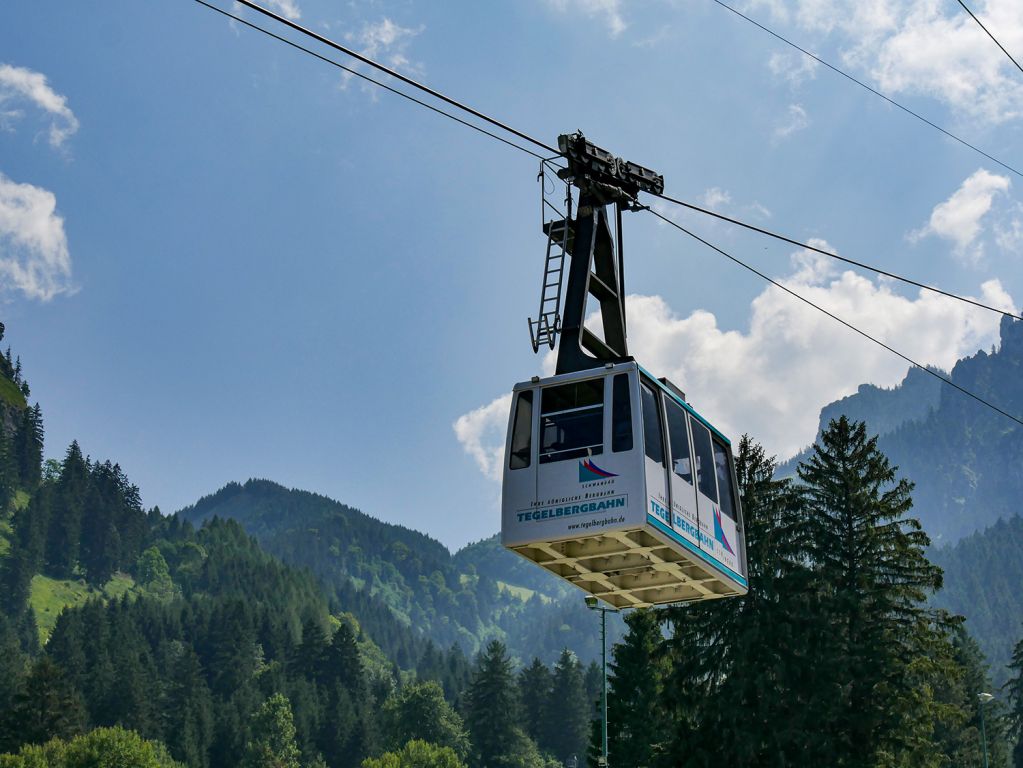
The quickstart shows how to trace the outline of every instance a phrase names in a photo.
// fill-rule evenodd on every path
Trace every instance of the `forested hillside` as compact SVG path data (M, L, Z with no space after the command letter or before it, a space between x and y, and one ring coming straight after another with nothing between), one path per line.
M438 541L413 530L381 522L360 511L320 495L289 489L265 480L251 480L243 484L233 483L178 513L195 524L217 517L235 519L268 550L291 564L309 569L337 590L361 590L389 606L398 619L444 648L455 642L470 656L494 639L503 640L516 660L525 661L536 656L552 664L565 647L571 647L585 662L599 657L599 639L593 614L585 607L580 593L565 586L558 579L502 549L494 538L472 545L453 555ZM621 637L621 620L611 622L611 638Z
M969 629L990 663L994 682L1000 686L1009 676L1008 665L1011 659L1014 645L1023 635L1023 517L1016 515L1006 520L1001 520L986 530L972 534L952 546L937 548L931 552L931 559L945 571L944 587L935 597L935 603L954 613L966 616Z
M1018 513L1023 495L1023 428L920 371L911 371L899 387L888 391L865 385L854 395L823 408L820 428L840 414L867 422L869 431L882 436L878 444L904 476L915 482L914 511L937 544L948 544ZM1023 323L1004 316L1000 329L1000 347L989 352L982 351L957 363L950 374L951 380L1011 414L1023 413ZM804 453L779 468L779 476L790 476Z

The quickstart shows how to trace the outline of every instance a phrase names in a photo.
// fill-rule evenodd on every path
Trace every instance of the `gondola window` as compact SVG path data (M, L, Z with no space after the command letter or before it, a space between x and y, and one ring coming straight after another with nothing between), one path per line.
M539 462L543 464L601 454L603 450L603 379L592 379L544 389L541 394L541 441Z
M721 492L720 507L723 514L735 521L735 515L731 477L728 462L727 448L715 439L713 445L718 483Z
M658 397L648 386L642 385L642 405L646 456L656 463L664 466L664 450L660 416L657 404Z
M612 405L612 452L630 451L633 447L631 404L629 378L627 374L619 374L614 377L613 382Z
M710 431L701 423L694 419L690 419L693 435L693 440L696 458L697 480L700 492L714 503L718 502L718 497L715 479L714 460Z
M672 466L674 473L689 484L693 484L689 438L686 423L686 415L682 408L672 401L666 401L666 411Z
M513 470L527 468L530 464L532 420L532 407L533 395L532 391L520 392L517 398L511 444L511 452L509 468Z

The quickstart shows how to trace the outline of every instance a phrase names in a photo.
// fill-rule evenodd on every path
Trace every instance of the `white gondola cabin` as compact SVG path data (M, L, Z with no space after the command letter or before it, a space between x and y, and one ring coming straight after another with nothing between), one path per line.
M634 362L623 362L515 385L503 468L502 545L616 607L623 608L742 595L747 591L745 542L730 441L687 404L681 392L667 381L655 379Z

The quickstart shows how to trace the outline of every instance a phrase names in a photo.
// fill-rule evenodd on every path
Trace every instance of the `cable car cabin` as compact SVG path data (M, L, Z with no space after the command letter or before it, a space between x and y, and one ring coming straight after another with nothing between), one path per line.
M615 607L625 608L741 595L747 592L745 543L730 441L693 410L672 384L654 379L635 362L626 362L515 385L506 450L503 487L502 544Z

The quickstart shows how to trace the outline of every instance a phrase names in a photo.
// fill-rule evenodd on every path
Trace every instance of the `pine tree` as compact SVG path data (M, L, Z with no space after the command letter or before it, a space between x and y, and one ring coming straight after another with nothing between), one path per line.
M551 676L551 694L545 708L544 726L540 729L543 736L540 743L542 749L549 752L562 763L568 762L574 756L580 763L585 757L593 703L586 700L581 667L574 654L569 649L564 649L555 664Z
M664 645L668 670L662 689L663 715L666 725L662 764L674 766L706 766L720 764L744 766L826 765L814 743L813 713L807 706L814 684L814 670L807 667L806 658L819 633L812 608L806 598L808 579L805 521L789 482L774 480L775 463L756 442L743 435L736 456L736 471L747 538L749 593L744 597L663 609L658 613L662 622L669 622L673 631Z
M521 704L525 731L537 744L541 749L545 748L542 737L544 728L545 716L551 696L552 683L550 670L538 658L534 658L531 664L520 671L518 677L519 700Z
M1013 752L1013 764L1015 768L1023 768L1023 638L1015 647L1010 667L1015 673L1014 677L1007 683L1011 707L1009 722L1012 734L1017 740Z
M912 506L910 481L896 479L895 470L866 433L865 425L843 417L830 423L807 461L798 468L810 539L810 558L824 631L818 656L806 660L813 668L817 683L811 706L817 723L816 734L828 743L831 765L872 768L882 755L897 756L912 748L919 718L927 716L916 707L918 692L910 665L914 658L929 655L942 640L924 600L941 586L941 572L924 556L929 540L917 520L906 516Z
M71 576L78 562L82 525L83 509L89 485L89 468L76 441L69 446L64 459L53 502L45 552L45 562L50 573L60 578L66 578Z
M655 610L638 610L628 614L625 619L629 629L623 641L613 648L613 660L610 664L608 703L608 741L609 763L616 768L643 768L654 765L660 744L668 732L668 724L664 718L661 687L666 674L660 618ZM600 754L599 729L595 729L599 737L591 749L591 754Z
M514 757L524 735L515 726L518 721L519 703L510 661L504 644L497 640L492 640L478 658L472 681L468 692L466 720L469 729L473 751L470 764L476 768L493 768L514 764Z
M83 731L85 723L85 712L79 693L69 683L62 669L44 655L33 667L15 696L12 706L4 713L0 726L0 750L13 751L23 744L41 744L55 737L67 739Z

